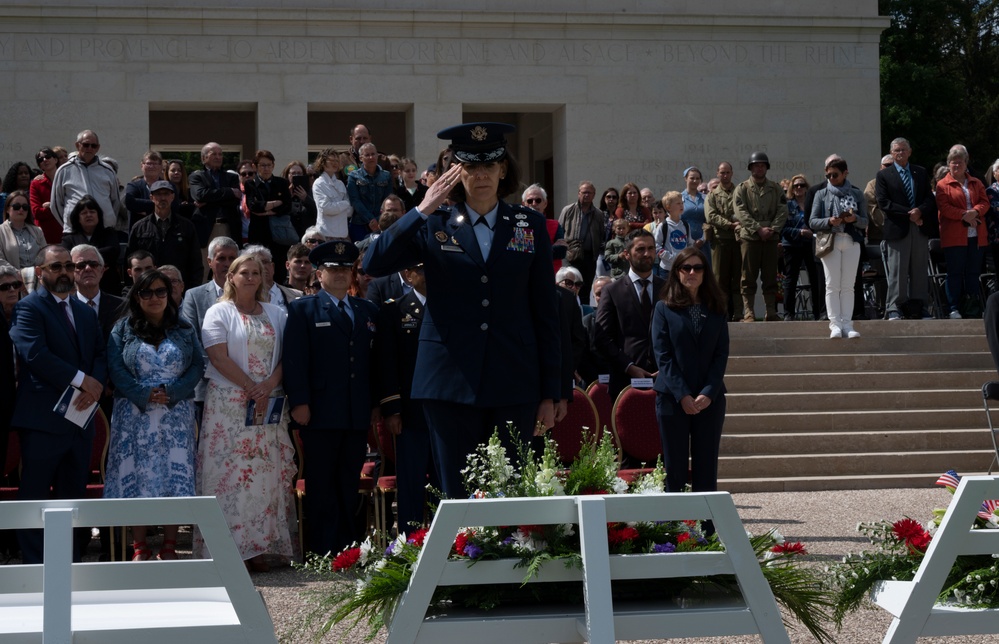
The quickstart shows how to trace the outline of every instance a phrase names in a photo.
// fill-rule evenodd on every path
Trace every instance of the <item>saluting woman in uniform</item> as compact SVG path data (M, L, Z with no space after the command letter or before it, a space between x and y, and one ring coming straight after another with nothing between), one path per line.
M555 403L559 398L560 347L554 282L551 278L552 251L543 216L530 209L505 203L501 199L519 190L518 166L507 149L506 135L516 128L502 123L468 123L439 131L438 138L449 139L452 164L429 189L420 204L377 238L364 257L364 271L377 276L391 274L419 263L424 263L427 297L411 397L422 399L444 494L453 499L467 496L460 473L469 454L498 427L506 440L508 422L524 443L555 425ZM449 197L454 206L440 208Z

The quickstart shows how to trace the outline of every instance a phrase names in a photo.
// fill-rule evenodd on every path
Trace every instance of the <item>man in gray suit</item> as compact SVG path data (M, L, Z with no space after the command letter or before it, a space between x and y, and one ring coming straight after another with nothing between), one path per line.
M212 279L206 283L186 291L180 310L181 316L197 329L199 337L207 310L217 302L223 291L229 266L239 254L239 248L235 241L228 237L221 236L213 239L208 246L209 266L212 272ZM199 424L205 398L207 379L203 379L195 389L196 414Z

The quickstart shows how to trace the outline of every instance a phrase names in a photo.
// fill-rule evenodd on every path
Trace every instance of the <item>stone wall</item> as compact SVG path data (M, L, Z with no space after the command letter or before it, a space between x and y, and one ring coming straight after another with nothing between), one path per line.
M850 162L854 181L863 185L876 169L880 158L878 40L889 19L878 17L876 0L852 0L831 5L821 0L703 1L508 1L471 12L466 2L444 0L416 2L205 0L173 8L115 0L7 1L0 8L0 103L5 125L0 143L0 169L21 158L30 161L40 145L71 145L78 130L91 127L101 135L102 152L120 160L123 179L138 172L139 158L150 142L149 111L218 109L256 112L256 145L272 150L280 162L303 157L308 144L309 111L392 112L405 114L406 134L391 150L415 157L422 167L432 162L441 146L434 133L472 113L515 113L522 126L515 148L532 169L550 158L553 205L573 199L579 178L593 179L600 190L632 180L661 192L682 187L681 170L695 163L711 177L719 160L734 162L737 180L746 176L745 161L751 151L764 148L773 162L773 179L804 171L813 181L821 178L824 156L837 151Z

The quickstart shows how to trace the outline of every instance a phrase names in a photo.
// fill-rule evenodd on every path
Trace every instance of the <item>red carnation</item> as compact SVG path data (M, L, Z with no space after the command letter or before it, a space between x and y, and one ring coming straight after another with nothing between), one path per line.
M616 545L639 538L639 533L634 527L626 527L618 529L608 529L608 541L610 545Z
M779 554L800 555L804 555L808 554L804 546L801 542L777 544L770 550L774 553Z
M677 540L677 546L691 539L691 535L685 532L677 535L676 542Z
M908 539L906 543L909 548L911 553L925 553L933 537L927 532L923 530L923 533L917 536Z
M906 541L922 534L924 530L920 523L910 518L906 518L895 522L892 526L894 534L898 540Z
M541 525L521 525L518 529L526 535L534 536L535 535L543 535L544 530L545 526Z
M333 571L337 572L349 569L357 563L361 554L360 548L355 547L343 551L336 556L332 564Z
M453 547L453 552L460 556L464 556L464 553L468 540L475 533L470 531L471 532L462 532L457 535Z
M423 544L428 531L426 528L419 528L410 535L407 539L407 543L414 545L421 548Z

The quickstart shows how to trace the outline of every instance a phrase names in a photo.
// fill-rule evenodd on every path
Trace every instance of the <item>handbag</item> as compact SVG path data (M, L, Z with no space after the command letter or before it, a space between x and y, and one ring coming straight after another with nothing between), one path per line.
M834 233L826 231L828 232L817 232L815 236L815 258L821 258L829 254L833 250Z
M290 215L274 216L269 217L270 230L272 239L275 244L286 246L291 246L300 242L300 237L292 224Z

